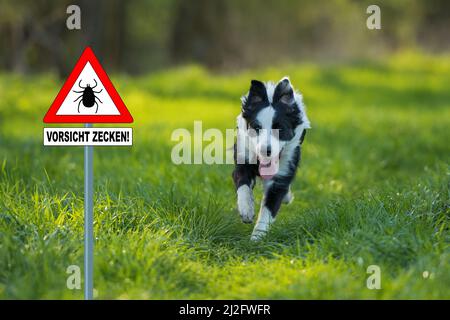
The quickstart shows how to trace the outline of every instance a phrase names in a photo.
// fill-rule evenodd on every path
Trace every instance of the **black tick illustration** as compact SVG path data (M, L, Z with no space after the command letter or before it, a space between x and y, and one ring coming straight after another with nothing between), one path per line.
M79 91L73 90L73 92L82 94L79 97L73 101L75 102L81 98L81 99L78 104L78 113L80 113L80 104L83 103L83 104L86 108L90 108L96 105L96 109L95 113L97 113L98 109L98 104L96 100L96 99L101 103L103 102L94 94L96 94L100 93L103 89L99 91L94 91L93 89L97 87L97 83L95 79L93 79L95 83L95 86L91 87L88 83L85 87L81 86L81 80L82 82L81 78L78 84L78 85L82 91Z

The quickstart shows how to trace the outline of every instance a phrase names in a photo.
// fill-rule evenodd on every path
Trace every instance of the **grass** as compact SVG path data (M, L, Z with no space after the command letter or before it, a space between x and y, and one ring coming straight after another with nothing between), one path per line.
M450 298L449 197L450 58L403 54L382 62L327 65L305 64L255 70L228 75L213 75L193 65L136 78L116 75L112 80L135 118L133 148L113 147L95 149L95 294L98 299L183 299L286 299L411 299ZM0 298L7 299L81 299L83 290L69 290L66 286L68 265L83 265L83 150L77 147L43 148L42 119L62 83L51 75L21 76L0 73ZM173 130L182 127L192 130L194 120L203 120L203 128L233 128L240 109L239 98L247 89L252 78L277 80L288 74L294 85L302 90L312 125L304 143L302 164L293 188L296 198L290 206L283 206L276 223L266 238L257 244L249 241L252 226L242 224L236 210L230 165L173 165L169 157L175 143L169 139ZM374 264L381 268L381 290L370 290L366 287L367 267ZM260 200L259 185L255 193Z

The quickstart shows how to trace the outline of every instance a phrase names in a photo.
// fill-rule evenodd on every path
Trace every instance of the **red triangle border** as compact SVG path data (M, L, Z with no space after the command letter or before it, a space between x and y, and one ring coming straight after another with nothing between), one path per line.
M127 108L95 55L90 46L86 47L76 64L74 68L61 89L44 117L43 122L46 123L132 123L133 119ZM58 115L56 114L75 83L78 77L89 61L118 110L120 114L118 115Z

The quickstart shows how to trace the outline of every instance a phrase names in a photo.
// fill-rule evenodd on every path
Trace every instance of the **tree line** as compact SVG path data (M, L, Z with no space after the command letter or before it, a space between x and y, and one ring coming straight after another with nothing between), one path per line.
M318 59L330 60L363 58L387 53L403 48L413 48L435 52L447 51L450 46L448 35L450 2L445 0L415 0L378 1L381 11L382 28L378 30L367 30L365 22L367 18L366 9L372 1L340 0L267 0L263 1L215 0L80 0L76 1L64 0L0 0L0 70L22 73L28 73L52 70L61 75L67 75L74 62L86 45L91 45L105 66L111 70L136 74L178 64L191 63L201 64L213 70L231 70L262 65ZM81 30L68 30L66 26L66 7L73 3L81 8Z

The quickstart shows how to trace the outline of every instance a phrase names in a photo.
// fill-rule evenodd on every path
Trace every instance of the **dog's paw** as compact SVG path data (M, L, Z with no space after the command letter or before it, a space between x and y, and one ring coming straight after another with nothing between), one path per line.
M250 238L251 241L255 241L255 242L260 240L266 235L267 231L261 230L255 230L257 229L253 230L252 234Z
M264 237L267 233L269 229L271 224L273 223L275 219L272 215L271 211L266 207L262 207L262 208L255 226L250 239L253 241L258 241Z
M246 223L252 223L254 218L254 202L253 193L251 189L248 185L243 185L238 188L237 193L237 202L238 210L243 222Z
M290 204L292 203L294 199L294 195L291 191L290 189L287 194L284 197L282 201L282 202L286 204Z

